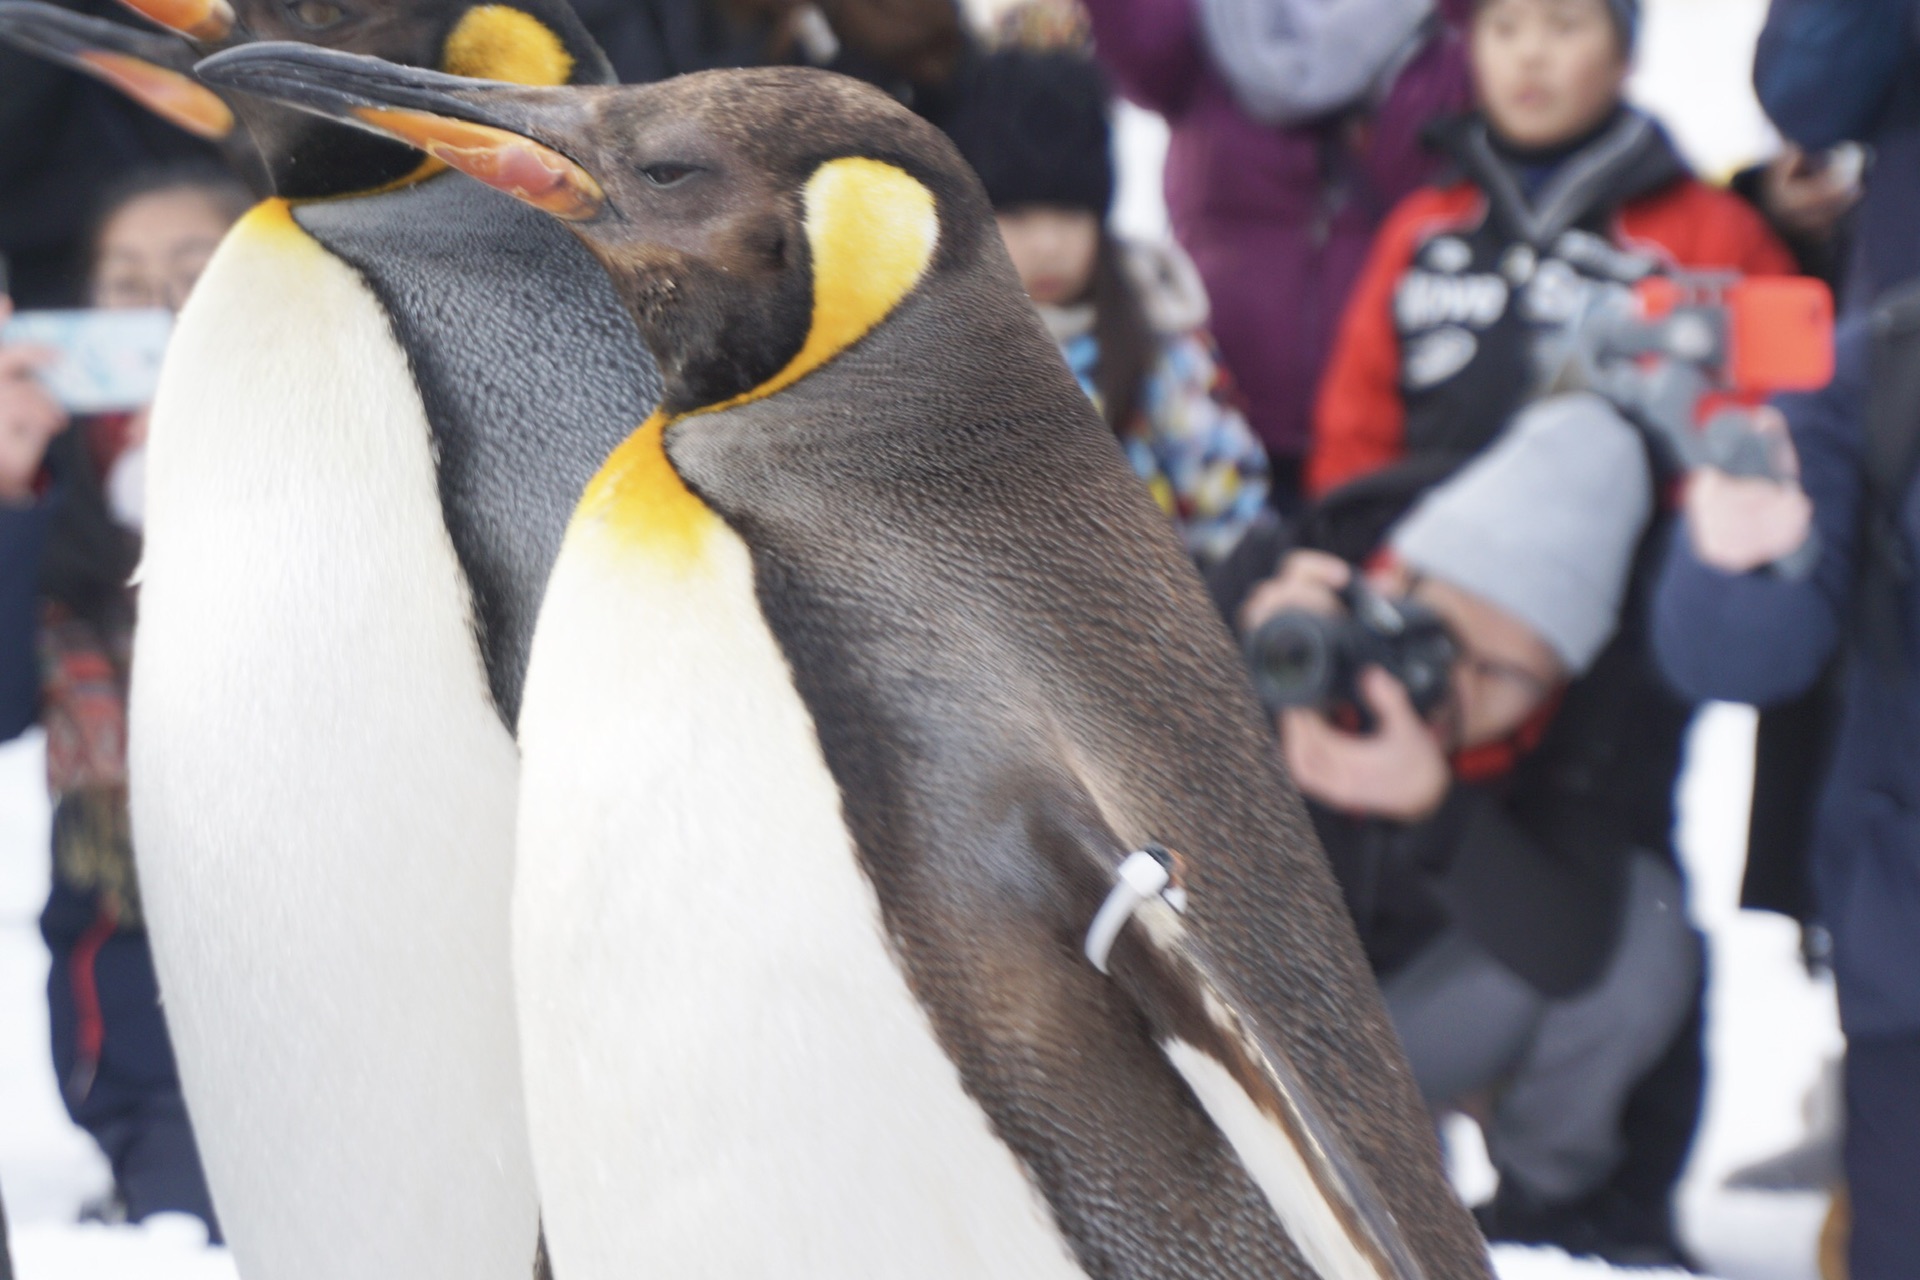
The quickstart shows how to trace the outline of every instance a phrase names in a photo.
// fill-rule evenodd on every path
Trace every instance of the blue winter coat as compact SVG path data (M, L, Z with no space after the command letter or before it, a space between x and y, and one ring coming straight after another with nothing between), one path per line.
M1655 599L1654 646L1664 671L1688 695L1770 705L1808 689L1845 641L1857 568L1869 335L1864 319L1844 324L1838 337L1836 378L1824 392L1780 398L1800 456L1803 487L1813 501L1822 556L1809 579L1795 583L1766 572L1729 576L1701 565L1684 536L1674 538ZM1814 894L1834 938L1834 962L1844 1028L1853 1036L1920 1035L1920 656L1920 587L1910 583L1902 607L1910 648L1904 676L1888 677L1864 659L1849 663L1835 757L1821 802L1811 862ZM1910 556L1920 564L1920 485L1904 498L1898 526Z
M0 741L12 740L36 722L40 704L41 674L37 653L40 573L54 501L45 499L28 506L0 505Z
M1920 5L1914 0L1773 0L1756 50L1754 81L1760 102L1781 132L1809 152L1850 140L1872 144L1876 158L1857 217L1853 254L1842 299L1849 312L1864 310L1889 289L1920 275Z

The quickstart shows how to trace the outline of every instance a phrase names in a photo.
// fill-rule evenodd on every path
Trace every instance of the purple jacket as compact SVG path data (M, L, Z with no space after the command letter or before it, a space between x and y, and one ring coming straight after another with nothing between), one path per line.
M1212 327L1226 365L1246 396L1253 429L1276 455L1298 458L1308 446L1311 404L1342 309L1380 222L1399 200L1432 177L1441 162L1420 147L1419 133L1429 121L1469 103L1470 87L1461 30L1468 0L1440 0L1445 29L1403 69L1381 106L1366 119L1283 127L1262 125L1244 113L1206 56L1193 0L1088 0L1098 53L1129 98L1167 117L1172 133L1164 181L1174 232L1197 266L1212 298Z

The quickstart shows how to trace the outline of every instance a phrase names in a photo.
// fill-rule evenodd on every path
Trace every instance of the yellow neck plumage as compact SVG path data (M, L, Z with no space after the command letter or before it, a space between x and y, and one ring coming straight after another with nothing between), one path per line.
M664 452L664 432L673 422L766 398L794 384L854 344L890 315L926 275L938 245L939 219L933 193L897 166L859 156L828 161L815 172L804 190L805 227L811 259L814 297L809 330L799 352L771 378L736 397L672 417L658 412L614 452L585 490L574 518L575 526L596 525L615 535L621 543L690 568L717 518L683 483Z

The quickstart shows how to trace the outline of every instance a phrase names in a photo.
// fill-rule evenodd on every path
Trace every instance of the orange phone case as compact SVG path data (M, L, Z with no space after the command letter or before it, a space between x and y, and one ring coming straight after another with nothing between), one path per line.
M1682 278L1652 277L1636 289L1645 315L1652 320L1668 314L1679 305L1696 304L1725 307L1728 318L1728 357L1724 373L1727 391L1747 395L1819 389L1832 378L1834 309L1831 292L1822 281L1800 276L1736 277L1717 282Z

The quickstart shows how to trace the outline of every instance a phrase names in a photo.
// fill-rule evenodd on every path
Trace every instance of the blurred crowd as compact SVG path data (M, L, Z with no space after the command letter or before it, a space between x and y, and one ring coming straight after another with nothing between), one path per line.
M1809 963L1832 969L1847 1037L1843 1157L1820 1174L1835 1193L1822 1272L1873 1280L1913 1275L1920 1252L1920 612L1920 290L1920 5L1913 0L1772 0L1753 66L1755 89L1784 140L1779 154L1719 184L1693 172L1661 123L1624 96L1642 18L1638 0L1031 0L986 22L942 0L575 0L625 80L768 62L809 62L871 79L944 128L982 179L1022 284L1126 459L1183 537L1275 718L1276 746L1308 805L1426 1100L1479 1121L1500 1180L1476 1214L1490 1239L1554 1245L1624 1264L1691 1266L1671 1206L1702 1110L1706 963L1674 845L1674 794L1689 717L1708 698L1763 706L1746 896L1802 923ZM0 338L0 734L47 726L55 888L45 912L54 1057L70 1111L107 1152L116 1182L101 1217L188 1211L218 1230L199 1170L146 954L126 804L125 701L137 599L144 413L70 414L38 376L59 353ZM14 308L177 308L248 194L223 155L88 79L0 48L0 233ZM1612 351L1600 318L1642 305L1649 282L1681 280L1732 326L1768 324L1741 282L1794 275L1823 280L1837 298L1838 326L1790 331L1833 375L1766 401L1766 375L1697 353ZM1172 243L1131 243L1112 232L1114 93L1166 117ZM1700 386L1676 431L1671 405L1630 392L1687 360ZM1737 467L1684 437L1718 413L1762 463Z

